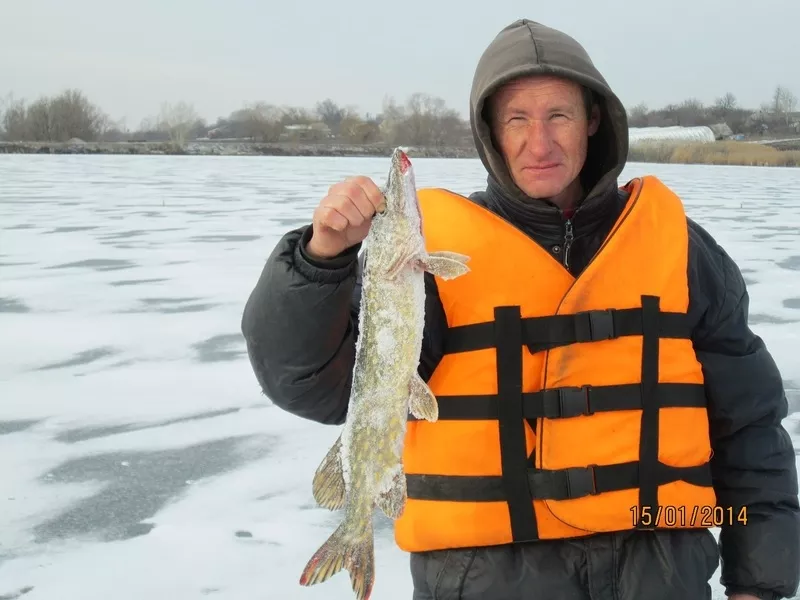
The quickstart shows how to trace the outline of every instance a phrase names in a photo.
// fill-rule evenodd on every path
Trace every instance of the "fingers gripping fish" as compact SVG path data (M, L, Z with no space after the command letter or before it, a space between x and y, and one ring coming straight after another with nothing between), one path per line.
M300 584L306 586L324 582L343 568L349 571L352 587L358 600L368 600L374 583L374 539L372 517L376 505L392 520L402 515L407 495L402 453L408 413L432 422L438 419L438 404L432 392L417 373L423 336L425 298L424 271L449 280L467 273L469 257L451 252L428 253L425 247L413 168L408 157L400 148L393 153L385 191L386 210L375 215L365 242L366 249L355 363L347 418L341 434L315 473L312 486L313 496L320 506L333 510L344 509L344 520L309 561L302 574Z

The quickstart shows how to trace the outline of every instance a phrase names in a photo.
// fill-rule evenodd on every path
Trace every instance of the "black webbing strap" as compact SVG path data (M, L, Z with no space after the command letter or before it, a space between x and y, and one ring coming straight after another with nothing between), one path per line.
M619 385L554 388L532 393L522 393L522 416L526 419L559 419L612 411L641 409L644 405L643 398L643 387L639 384L621 384ZM439 408L439 420L494 420L499 418L498 395L460 395L446 396L437 396ZM658 383L660 407L707 407L707 400L704 386L700 384L676 383ZM409 414L409 420L418 420L414 416Z
M533 353L575 343L607 340L627 336L642 335L642 319L643 307L632 309L615 309L588 311L574 314L539 317L529 317L522 320L522 341ZM448 328L444 351L447 354L493 348L495 343L493 322L479 323ZM660 313L658 336L664 338L690 338L691 332L685 313Z
M659 375L659 298L655 296L642 296L642 340L641 383L643 403L641 419L639 461L639 510L637 514L656 514L658 510L658 481L656 473L659 466L659 415L660 403L658 379ZM641 518L636 528L649 528L642 525Z
M502 474L501 479L505 499L508 504L513 541L528 541L538 539L537 525L530 488L526 476L528 468L526 448L525 423L522 408L522 335L520 307L516 306L494 307L494 338L492 346L496 347L499 434Z
M566 500L602 493L640 487L642 479L640 471L641 462L629 462L611 465L580 467L557 470L530 469L528 476L534 498L539 499ZM693 467L674 467L660 463L649 473L658 486L681 480L699 486L712 486L710 464Z
M408 497L413 499L468 502L503 501L508 503L514 542L538 539L536 519L532 506L533 499L563 500L612 491L639 488L640 509L658 510L658 486L681 480L700 486L712 486L709 463L694 467L671 467L658 461L659 408L673 406L706 407L703 385L658 383L659 338L690 338L690 327L683 313L660 312L658 297L642 296L642 308L593 311L575 314L521 319L520 307L495 307L495 321L449 328L444 353L451 353L496 348L498 394L481 396L439 396L439 419L498 419L502 476L456 476L406 474ZM623 464L580 467L557 470L533 469L525 453L525 419L571 417L604 410L641 409L640 460ZM530 394L522 394L522 345L536 352L574 343L605 340L632 335L642 335L641 384L627 385L552 389Z
M561 470L542 470L528 467L526 479L532 499L553 500L574 499L596 494L640 487L642 483L642 472L638 461L611 465L569 468ZM452 476L407 474L407 496L412 499L460 502L493 502L506 500L505 486L501 476ZM709 463L692 467L674 467L660 463L646 474L656 486L678 481L684 481L693 485L709 487L713 484ZM656 511L654 506L652 514Z

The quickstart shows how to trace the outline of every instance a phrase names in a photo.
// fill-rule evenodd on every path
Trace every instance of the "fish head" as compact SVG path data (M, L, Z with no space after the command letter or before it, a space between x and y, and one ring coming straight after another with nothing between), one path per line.
M391 158L391 165L384 193L386 201L385 215L409 218L416 222L421 220L421 215L419 203L416 191L416 184L414 170L409 157L402 148L395 148Z

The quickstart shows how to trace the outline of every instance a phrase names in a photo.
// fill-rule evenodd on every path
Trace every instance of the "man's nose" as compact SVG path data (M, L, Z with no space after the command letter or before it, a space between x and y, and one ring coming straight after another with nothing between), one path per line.
M548 122L543 120L533 119L529 128L527 143L527 150L534 158L543 159L550 155L552 147L552 134Z

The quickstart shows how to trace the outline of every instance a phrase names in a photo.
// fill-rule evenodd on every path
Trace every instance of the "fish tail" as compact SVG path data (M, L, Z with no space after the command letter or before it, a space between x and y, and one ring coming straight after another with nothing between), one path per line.
M352 588L356 595L357 600L368 600L372 591L375 575L373 534L371 520L362 532L354 535L349 529L346 519L309 560L300 578L300 585L309 586L324 582L344 568L349 572Z

